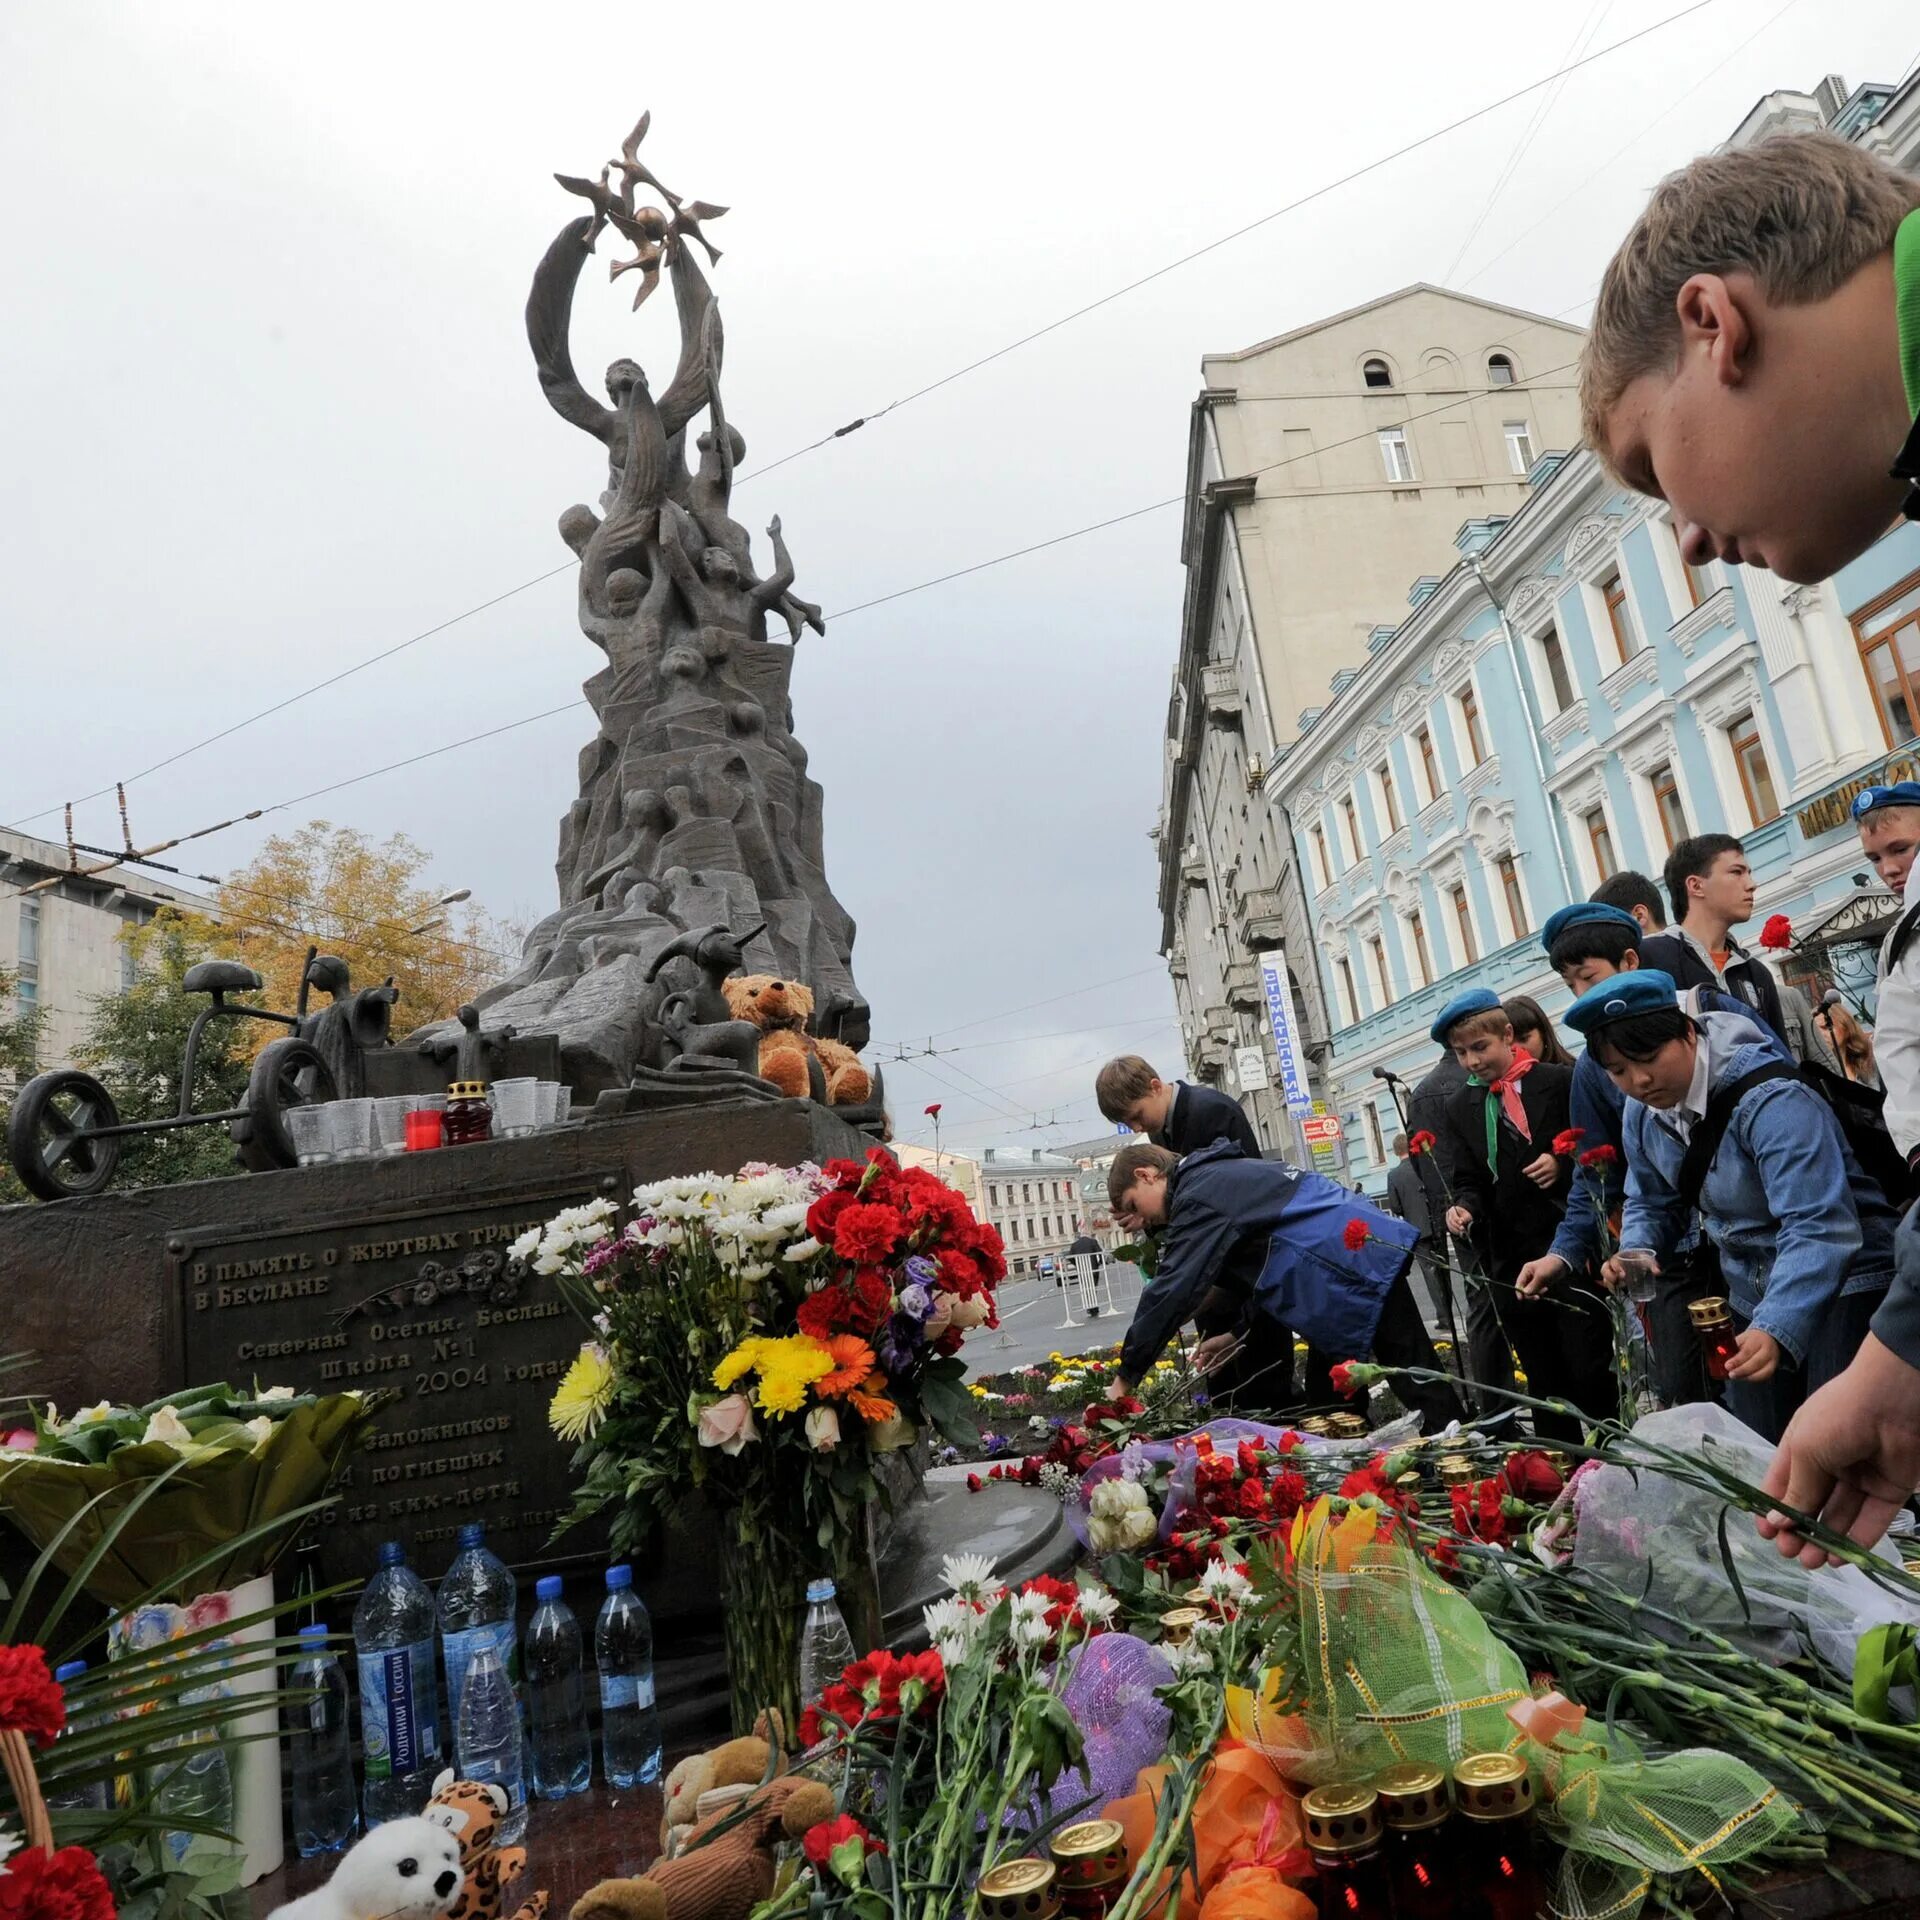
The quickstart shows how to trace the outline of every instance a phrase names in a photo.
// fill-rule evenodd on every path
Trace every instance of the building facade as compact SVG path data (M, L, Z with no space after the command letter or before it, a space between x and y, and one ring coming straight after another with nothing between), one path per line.
M116 867L94 878L71 873L66 847L0 828L0 970L14 975L17 1006L39 1013L38 1058L42 1068L69 1062L83 1039L98 1001L131 985L133 958L122 933L153 918L159 906L173 905L210 915L213 902L144 868ZM98 865L97 857L83 856L82 865ZM29 892L48 879L57 883Z
M1079 1230L1080 1170L1073 1160L1056 1151L988 1147L982 1155L979 1172L985 1217L1001 1234L1010 1275L1018 1277L1036 1273L1040 1259L1064 1254Z
M968 1156L908 1143L895 1142L888 1148L903 1166L914 1167L930 1172L960 1193L978 1214L980 1206L979 1164Z
M1460 519L1514 512L1541 447L1569 444L1577 422L1571 370L1584 335L1559 321L1422 285L1233 354L1208 355L1191 417L1182 555L1186 576L1180 643L1167 719L1162 802L1156 830L1163 946L1172 974L1191 1074L1240 1097L1264 1147L1307 1157L1278 1072L1262 956L1277 955L1307 1096L1317 1092L1329 1036L1306 900L1287 823L1265 799L1269 773L1325 707L1329 672L1351 678L1398 620L1408 580L1450 566Z

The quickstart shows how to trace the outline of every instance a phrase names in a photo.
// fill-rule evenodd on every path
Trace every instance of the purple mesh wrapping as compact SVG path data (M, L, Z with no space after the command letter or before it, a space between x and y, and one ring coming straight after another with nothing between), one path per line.
M1111 1801L1133 1791L1140 1770L1161 1758L1172 1726L1170 1709L1155 1696L1154 1689L1171 1684L1175 1675L1161 1650L1129 1634L1106 1634L1087 1641L1071 1655L1072 1669L1061 1698L1083 1735L1086 1779L1077 1768L1065 1772L1050 1792L1048 1815L1056 1819L1084 1806L1087 1819L1093 1817Z

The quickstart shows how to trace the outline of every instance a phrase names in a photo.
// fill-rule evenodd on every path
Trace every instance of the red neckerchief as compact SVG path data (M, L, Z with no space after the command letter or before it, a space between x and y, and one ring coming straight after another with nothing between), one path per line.
M1537 1063L1525 1047L1516 1045L1510 1067L1505 1076L1488 1082L1488 1090L1499 1097L1502 1112L1523 1139L1531 1143L1531 1131L1518 1083Z

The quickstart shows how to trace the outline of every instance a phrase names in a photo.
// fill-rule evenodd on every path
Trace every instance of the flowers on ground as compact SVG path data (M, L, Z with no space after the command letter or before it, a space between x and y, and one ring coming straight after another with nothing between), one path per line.
M1159 1524L1146 1489L1136 1482L1118 1477L1100 1481L1094 1488L1089 1507L1089 1542L1097 1552L1136 1549L1155 1538Z
M886 1852L885 1844L853 1816L845 1813L808 1829L801 1840L805 1857L817 1867L825 1867L847 1887L864 1885L864 1863L868 1854Z

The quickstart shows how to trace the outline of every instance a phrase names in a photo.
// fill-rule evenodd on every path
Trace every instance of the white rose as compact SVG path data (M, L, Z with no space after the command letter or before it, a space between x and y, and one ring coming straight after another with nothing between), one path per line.
M295 1399L298 1390L291 1386L274 1386L261 1391L255 1398L264 1403Z
M141 1444L160 1442L176 1446L192 1443L192 1435L179 1416L175 1407L170 1404L164 1406L150 1417Z
M62 1431L70 1431L108 1419L115 1410L112 1402L104 1400L76 1412ZM52 1419L53 1409L49 1407L49 1425L58 1424Z
M985 1297L977 1295L969 1298L953 1298L949 1318L950 1326L964 1331L973 1329L983 1324L989 1316L990 1304Z
M816 1451L830 1451L836 1448L840 1438L840 1423L837 1411L829 1406L818 1406L806 1415L805 1432L809 1445Z
M275 1429L275 1423L270 1417L262 1415L244 1423L244 1429L252 1438L255 1450L264 1445L272 1436Z
M1154 1538L1159 1527L1146 1490L1137 1483L1123 1478L1108 1478L1097 1483L1089 1503L1089 1542L1099 1551L1130 1550L1145 1544Z

